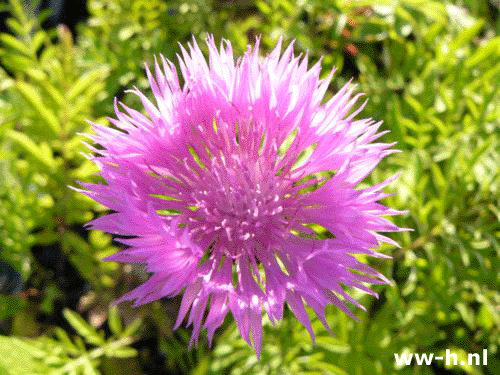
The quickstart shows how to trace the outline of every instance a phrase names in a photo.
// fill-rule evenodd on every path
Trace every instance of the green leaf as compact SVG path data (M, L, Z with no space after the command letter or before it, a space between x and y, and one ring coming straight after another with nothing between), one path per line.
M64 317L68 322L75 330L78 334L82 336L87 342L99 346L103 345L106 343L103 337L98 333L96 329L86 322L80 315L75 312L71 310L66 308L63 312Z
M270 14L272 11L271 7L264 1L262 0L260 0L256 2L256 6L258 7L259 11L260 11L264 14Z
M25 340L15 337L10 337L0 336L0 368L4 368L0 371L8 371L7 374L14 375L27 375L44 374L48 372L48 368L39 359L48 354L34 345L37 341L33 340Z
M33 36L31 44L33 48L34 51L38 51L45 40L47 36L47 35L44 31L38 30Z
M109 310L108 319L108 323L112 333L116 336L120 336L120 335L123 331L123 327L119 313L118 309L116 306L112 306Z
M65 97L63 95L52 83L45 79L41 85L42 90L56 103L60 106L63 106L66 101Z
M96 370L88 357L84 357L83 366L84 369L83 374L86 375L99 375L99 374Z
M132 336L136 334L138 332L142 325L142 321L141 319L137 319L127 326L123 332L122 336L125 337Z
M316 342L318 346L324 348L330 352L337 353L347 353L351 351L350 345L335 337L329 336L321 336L316 338Z
M54 113L45 106L41 97L33 86L27 83L18 81L16 84L16 88L23 97L32 107L55 134L59 134L61 131L61 127L59 121Z
M86 73L79 77L77 81L73 84L70 90L68 91L67 96L67 101L73 101L76 97L82 93L91 86L96 84L96 81L99 82L103 81L108 74L109 70L107 67L101 68Z
M136 357L138 353L136 349L129 347L121 347L108 352L107 354L112 357L119 358L127 358Z
M80 351L74 344L71 340L68 334L62 328L58 327L56 327L54 331L55 334L58 339L65 347L68 351L75 355L76 355L81 352Z
M407 95L404 98L404 99L408 105L409 104L411 107L413 109L420 119L422 118L424 113L424 109L422 105L418 100L411 96ZM418 130L418 125L417 128Z
M53 172L56 168L56 164L51 152L50 148L39 146L29 138L26 134L10 129L6 131L6 136L17 143L25 151L29 154L36 160Z
M490 62L489 59L492 55L500 55L500 36L491 39L486 43L478 47L475 51L465 62L465 66L468 70L483 62Z
M458 36L453 40L449 48L449 55L453 54L456 50L462 47L471 42L476 35L484 28L485 22L483 19L480 19L471 27L464 30L460 32Z
M448 184L438 164L434 163L432 164L431 165L431 169L433 177L433 180L435 184L438 189L438 191L444 194Z
M489 306L486 304L482 304L479 310L479 312L476 318L477 320L478 325L481 326L487 330L490 330L495 324L494 320L493 319L493 315L490 310Z
M0 43L21 54L31 57L32 53L30 49L23 43L15 37L9 34L2 33L4 34L0 34ZM10 54L13 51L9 51Z
M465 170L469 170L477 163L481 156L483 156L490 148L493 144L495 140L495 137L491 137L484 142L483 142L481 146L476 149L470 158L467 162L467 169Z

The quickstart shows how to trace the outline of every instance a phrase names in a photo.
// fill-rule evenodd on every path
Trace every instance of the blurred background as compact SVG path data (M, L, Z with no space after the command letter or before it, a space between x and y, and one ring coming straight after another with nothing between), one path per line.
M498 0L427 1L423 0L224 0L167 1L163 0L58 0L43 1L1 0L0 11L0 375L51 374L235 374L430 374L500 374L500 14ZM231 317L227 318L209 349L205 335L198 347L188 351L189 329L172 330L180 298L159 301L134 310L128 303L113 307L112 302L148 277L140 268L99 261L120 249L108 234L83 229L83 224L105 212L103 207L66 187L79 181L97 182L95 167L80 154L86 151L81 134L90 130L86 120L108 125L106 116L112 116L114 96L139 110L137 99L124 90L135 85L151 96L143 66L160 53L174 62L179 42L184 43L194 35L202 46L207 32L230 40L237 56L261 34L263 54L271 49L281 35L287 43L295 38L297 52L309 52L311 64L323 56L323 77L335 66L337 70L328 97L352 77L370 100L362 115L384 121L385 142L397 141L401 153L384 160L366 184L377 183L399 171L401 178L386 190L395 195L385 200L386 205L411 212L407 216L395 218L397 225L416 229L412 232L392 235L403 247L380 249L393 260L367 261L394 281L394 286L376 286L379 300L353 292L368 311L353 310L360 320L353 321L332 307L327 314L335 336L329 334L315 319L316 347L288 310L277 328L265 321L262 358L260 362L239 336ZM458 366L448 366L437 360L429 366L397 366L393 353L432 353L443 356L447 348L458 355ZM468 366L466 353L480 353L488 349L488 365Z

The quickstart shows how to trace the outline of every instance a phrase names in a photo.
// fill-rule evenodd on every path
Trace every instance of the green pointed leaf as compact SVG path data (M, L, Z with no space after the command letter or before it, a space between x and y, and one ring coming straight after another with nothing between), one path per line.
M63 344L64 344L65 348L73 354L77 355L80 351L79 350L74 344L71 340L68 334L62 328L58 327L56 327L54 331L55 334L59 341Z
M108 323L112 333L116 336L120 336L120 335L123 331L123 327L118 309L116 306L112 306L109 310L108 319Z
M6 46L15 51L26 56L31 57L32 53L30 49L23 43L15 37L9 34L2 33L4 34L0 34L0 44L4 46L5 47ZM12 53L12 50L8 52Z
M132 336L138 333L139 330L142 325L142 320L138 318L138 319L135 320L125 328L122 335L123 337Z
M80 315L73 311L69 309L64 309L63 314L65 318L68 322L75 330L78 334L82 336L87 342L99 346L104 345L105 341L103 337L98 333L96 329L86 322Z
M88 72L79 77L79 79L74 83L70 89L67 94L67 101L73 101L76 97L82 93L90 87L98 82L103 81L108 74L110 70L106 67L100 68L93 71Z
M51 110L47 108L37 90L31 85L27 83L23 82L17 82L16 86L18 91L23 97L31 106L40 117L49 127L55 134L59 134L61 131L61 126L55 114Z
M122 347L113 350L110 352L108 352L108 355L112 357L121 358L127 358L136 357L138 353L136 349L129 347Z
M485 23L484 20L480 19L471 27L464 30L454 39L449 48L449 55L453 54L456 50L463 47L472 41L474 37L476 37L483 28Z
M54 171L56 168L56 164L54 159L53 159L51 150L45 146L39 146L25 134L14 130L9 129L6 133L6 136L17 143L18 145L32 157L46 167L51 171Z

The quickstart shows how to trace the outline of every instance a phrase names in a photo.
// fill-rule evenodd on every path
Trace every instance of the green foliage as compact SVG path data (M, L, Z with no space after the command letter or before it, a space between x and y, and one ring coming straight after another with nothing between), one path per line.
M123 330L120 319L115 310L110 308L109 315L109 324L113 335L106 339L104 331L98 331L92 326L87 323L85 319L73 311L66 309L63 314L67 321L78 334L72 339L65 330L59 327L55 328L52 336L43 336L36 339L27 339L12 337L0 336L0 355L2 359L0 363L0 372L7 374L37 374L60 375L71 374L98 375L102 373L100 369L103 358L129 358L137 356L137 350L129 346L136 340L135 336L140 326L140 321L131 324Z
M396 367L393 353L443 353L448 348L465 360L467 354L489 350L488 366L459 366L447 369L458 374L493 374L500 365L500 169L500 12L498 2L484 0L444 2L435 0L368 1L318 0L240 0L236 1L88 0L89 18L78 25L75 39L65 26L43 31L40 22L21 0L9 0L6 5L8 32L0 34L0 259L20 273L27 287L20 295L0 297L0 374L142 374L161 356L160 367L173 373L194 374L431 374L443 372L443 365ZM394 286L377 288L379 301L354 292L354 297L367 307L367 312L356 311L359 321L353 321L332 307L326 312L334 337L311 315L316 334L316 346L287 309L283 321L274 327L265 318L262 357L260 361L242 340L230 318L214 339L212 350L203 338L198 348L188 349L190 330L171 331L178 301L131 310L126 304L108 310L109 303L141 281L144 276L136 268L100 262L117 250L108 234L83 230L82 225L102 213L104 208L67 187L83 182L97 182L95 166L83 157L87 119L107 126L115 95L132 106L137 99L123 91L133 86L149 90L143 67L161 53L173 61L179 45L194 36L199 41L208 33L231 40L236 55L241 53L260 35L264 52L271 49L281 35L286 43L295 38L298 51L307 52L313 63L323 57L324 76L337 67L332 92L353 76L369 100L363 114L384 121L383 128L392 131L382 140L395 143L402 152L384 161L367 183L378 182L398 172L401 178L387 190L395 195L386 199L387 205L410 213L395 219L398 225L415 230L395 237L402 249L383 248L393 261L371 261L374 267L394 279ZM72 298L65 283L64 262L69 262L87 288ZM39 254L54 254L54 268L42 261ZM137 316L145 318L124 327L122 318L129 323Z
M85 60L91 61L95 64L108 66L112 72L106 82L106 91L113 96L130 87L148 88L148 82L144 73L144 63L152 64L154 55L161 53L169 59L174 59L178 49L178 42L183 42L192 34L199 36L205 30L214 28L216 21L209 0L203 0L188 2L153 0L88 0L88 7L90 18L86 24L80 25L79 34L79 43ZM101 103L97 103L97 108L108 114L112 111L112 96Z
M46 246L56 244L73 260L73 264L96 286L113 283L111 277L105 274L113 268L98 262L101 257L114 251L111 247L89 242L72 229L93 218L99 209L93 202L67 187L77 185L77 180L89 181L96 171L95 166L80 154L86 149L83 144L84 138L78 134L89 129L85 121L92 118L93 107L104 87L102 82L108 75L109 69L105 66L85 66L73 44L72 37L68 29L61 25L57 30L58 43L54 44L50 34L40 29L36 19L30 19L20 9L20 1L11 1L12 17L7 20L13 34L1 34L0 61L9 73L3 72L1 99L5 113L0 136L4 152L14 154L17 158L4 158L0 165L4 170L6 197L2 202L2 212L16 212L18 216L5 230L9 231L5 241L14 242L13 237L19 239L16 251L29 266L29 246L35 244ZM1 257L7 257L20 269L19 261L14 261L15 251L8 251ZM100 242L109 244L109 240L104 239Z

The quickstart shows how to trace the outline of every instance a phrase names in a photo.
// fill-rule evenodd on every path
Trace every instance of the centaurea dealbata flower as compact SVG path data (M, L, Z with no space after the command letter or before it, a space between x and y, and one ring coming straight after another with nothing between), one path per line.
M120 301L133 300L136 306L183 293L176 328L187 317L188 324L193 326L191 342L197 342L201 329L207 329L209 342L228 313L232 314L242 336L259 354L261 350L263 310L273 323L282 319L285 302L314 338L305 304L309 305L328 329L324 308L331 303L352 317L345 302L363 307L344 290L353 287L376 296L366 285L389 282L384 276L356 259L357 254L383 257L375 251L381 242L398 244L378 232L391 232L401 230L382 216L400 214L376 202L387 196L382 190L392 179L364 190L357 187L384 157L394 152L389 144L373 142L385 133L378 131L381 123L368 119L355 119L364 106L354 107L361 94L353 95L354 85L348 83L329 100L323 100L334 72L320 80L320 62L308 69L308 58L294 55L293 42L281 53L281 40L267 57L259 57L259 41L235 62L230 42L224 41L218 50L212 38L208 38L208 63L194 40L178 57L183 85L173 63L161 57L161 63L155 61L153 72L145 68L155 101L150 101L141 91L133 90L144 106L143 112L115 104L116 117L109 120L114 127L94 126L93 141L100 146L92 157L107 184L86 184L84 193L115 212L92 221L91 228L129 238L118 239L128 248L107 259L125 263L142 263L151 275L147 281L122 297ZM320 228L330 235L320 239L314 229Z

